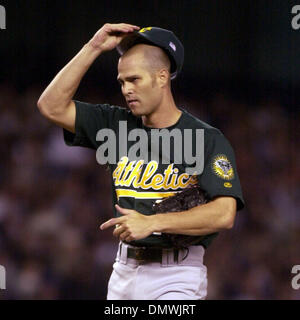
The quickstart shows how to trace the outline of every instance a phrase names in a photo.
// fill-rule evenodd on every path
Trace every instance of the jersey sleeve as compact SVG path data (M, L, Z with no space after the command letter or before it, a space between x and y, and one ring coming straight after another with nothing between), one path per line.
M200 187L206 191L211 199L217 196L231 196L235 198L237 202L237 210L241 210L244 206L244 201L236 164L234 152L229 142L221 132L215 132L213 133L208 133L205 138L205 156L204 169L201 175L199 175L198 179Z
M63 128L64 139L65 143L70 146L80 146L95 149L99 146L99 141L96 141L96 137L97 133L100 129L107 128L114 129L114 126L117 125L119 120L126 120L126 110L122 108L113 106L106 104L92 104L78 101L74 101L76 109L75 128L75 134Z

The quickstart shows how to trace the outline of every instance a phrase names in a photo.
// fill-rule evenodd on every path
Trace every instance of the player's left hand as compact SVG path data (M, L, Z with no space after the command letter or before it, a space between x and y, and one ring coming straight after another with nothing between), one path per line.
M129 242L130 241L142 239L152 234L153 230L152 216L144 215L136 211L131 209L127 209L123 208L118 205L115 205L116 209L123 215L120 217L111 219L100 225L100 229L103 230L108 228L112 226L116 226L115 231L114 229L113 235L121 240Z

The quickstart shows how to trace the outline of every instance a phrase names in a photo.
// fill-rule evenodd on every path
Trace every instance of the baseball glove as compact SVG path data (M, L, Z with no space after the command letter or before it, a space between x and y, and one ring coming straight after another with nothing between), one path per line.
M208 199L205 192L197 186L191 186L176 194L174 196L168 197L160 201L158 201L153 205L153 209L155 213L163 213L174 212L185 211L196 206L204 204L208 202ZM174 248L185 248L191 245L199 243L205 236L194 236L179 234L173 234L163 233L161 237L165 237L172 242Z

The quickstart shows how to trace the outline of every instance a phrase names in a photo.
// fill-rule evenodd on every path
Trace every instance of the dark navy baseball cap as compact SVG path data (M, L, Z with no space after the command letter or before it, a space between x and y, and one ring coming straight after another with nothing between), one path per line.
M171 63L171 79L174 79L178 75L182 68L184 59L184 48L182 44L172 31L156 27L145 27L123 38L123 39L117 47L119 54L122 55L129 49L135 45L140 43L152 45L157 46L161 48L165 51L169 58Z

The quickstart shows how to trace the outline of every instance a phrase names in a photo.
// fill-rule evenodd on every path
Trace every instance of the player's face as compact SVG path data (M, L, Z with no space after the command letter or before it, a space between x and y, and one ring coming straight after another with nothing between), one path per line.
M148 65L140 54L134 54L119 60L118 71L118 80L121 86L122 93L126 100L128 106L135 116L148 116L157 110L162 100L162 89L157 85L156 74L150 70Z

